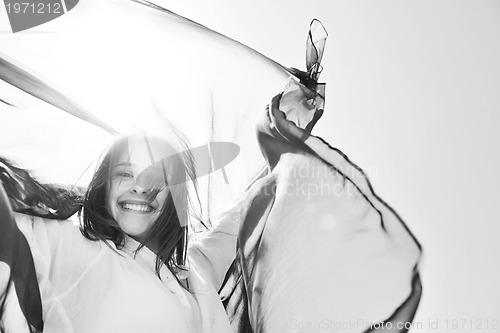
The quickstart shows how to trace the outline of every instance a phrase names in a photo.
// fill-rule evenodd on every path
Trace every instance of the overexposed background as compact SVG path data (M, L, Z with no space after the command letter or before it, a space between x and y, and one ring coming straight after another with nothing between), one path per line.
M247 45L282 64L305 69L305 43L309 22L314 18L320 19L330 34L323 61L324 71L321 79L327 83L326 110L314 132L344 152L367 172L378 194L396 209L422 244L425 253L421 268L424 290L422 300L415 321L423 324L415 332L500 332L500 219L496 209L500 204L500 177L497 173L500 156L500 2L496 0L436 0L432 1L360 0L252 0L154 0L152 1ZM453 329L452 320L467 320L465 329ZM497 320L497 330L486 329L487 321ZM3 7L0 11L0 22L7 23ZM9 30L5 23L0 30Z
M377 193L396 209L422 244L425 253L421 269L424 288L423 296L415 321L423 324L412 332L500 332L500 219L498 209L500 205L500 72L500 2L479 0L398 1L394 0L363 1L315 0L306 1L264 0L243 1L225 0L157 0L158 4L241 42L286 66L304 68L305 41L310 19L319 18L330 33L324 58L322 80L327 82L326 112L314 132L342 150L368 173ZM453 319L467 319L464 329L452 329ZM486 320L497 320L497 330L486 329Z

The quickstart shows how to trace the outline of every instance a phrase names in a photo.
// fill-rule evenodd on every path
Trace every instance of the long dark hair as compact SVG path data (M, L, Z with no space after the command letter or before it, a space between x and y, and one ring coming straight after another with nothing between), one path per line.
M191 181L196 192L196 182L194 161L185 143L185 149L182 153L175 149L178 153L168 158L169 182L176 186L169 186L169 194L158 218L140 241L139 250L147 244L154 244L156 251L156 273L160 278L160 267L165 264L175 277L180 270L185 270L188 239L189 215L193 212L188 193L188 185ZM128 146L129 139L133 136L124 136L116 141L106 152L89 185L84 199L83 208L80 214L82 221L80 229L83 235L90 240L112 241L118 249L123 248L126 235L107 209L106 200L108 191L112 177L112 173L117 163L119 153ZM144 135L137 135L134 137L142 137L147 141L148 137Z

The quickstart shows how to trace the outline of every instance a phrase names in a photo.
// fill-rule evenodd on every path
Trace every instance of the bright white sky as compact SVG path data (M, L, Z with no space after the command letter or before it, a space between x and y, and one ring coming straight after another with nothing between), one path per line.
M422 322L423 328L413 332L437 331L428 328L428 321L438 321L443 332L448 318L451 332L489 332L484 321L496 319L500 331L500 218L498 213L500 180L498 169L500 162L500 2L479 0L398 1L394 0L364 1L313 0L309 1L262 0L244 1L218 0L164 0L157 2L177 13L190 18L250 46L286 66L304 67L304 45L309 22L314 18L321 19L330 34L324 59L324 79L327 83L327 106L323 119L318 123L316 133L343 151L366 170L379 194L397 210L423 245L425 256L422 267L424 292L416 320ZM460 330L451 330L452 319L470 319L474 326ZM483 329L474 329L480 322Z
M252 1L217 0L156 0L158 4L222 33L251 47L286 66L303 68L306 35L310 19L319 18L330 33L323 62L324 68L322 79L327 82L326 111L315 133L342 150L366 171L379 195L397 210L423 245L425 255L422 265L424 292L416 320L424 327L413 332L433 332L428 327L429 321L439 320L440 331L446 331L445 320L468 319L473 325L482 324L482 329L448 330L458 332L495 332L485 328L486 320L497 320L500 332L500 241L500 219L498 214L500 179L498 172L500 144L500 25L500 2L483 0L469 1L462 0L408 1L386 0L371 1L323 0L298 1L294 0ZM6 23L3 8L0 12L0 21ZM0 30L8 30L4 23Z

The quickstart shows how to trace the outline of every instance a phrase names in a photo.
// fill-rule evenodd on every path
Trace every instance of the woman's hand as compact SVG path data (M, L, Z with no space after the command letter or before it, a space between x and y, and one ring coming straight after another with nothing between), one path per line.
M322 97L312 90L301 84L291 80L283 92L275 96L272 100L268 108L268 114L269 124L273 136L278 137L280 136L291 142L299 140L303 142L310 134L312 129L323 113L323 110L318 108L318 105L322 104Z
M322 114L323 97L318 94L314 91L301 84L291 80L284 91L273 98L271 102L268 106L264 117L258 125L258 138L261 150L271 168L275 166L279 160L281 155L288 152L296 152L304 148L304 142L309 136L311 130Z

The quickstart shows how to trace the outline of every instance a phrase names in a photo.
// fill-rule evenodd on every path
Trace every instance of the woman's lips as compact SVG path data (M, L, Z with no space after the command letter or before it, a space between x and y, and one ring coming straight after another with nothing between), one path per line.
M141 213L150 213L156 210L155 209L151 204L150 204L146 202L132 201L123 201L118 204L121 209L128 212Z

